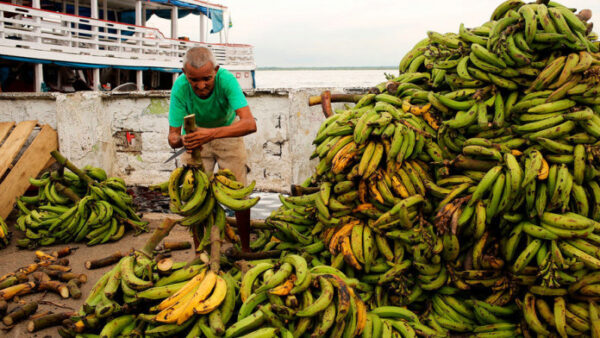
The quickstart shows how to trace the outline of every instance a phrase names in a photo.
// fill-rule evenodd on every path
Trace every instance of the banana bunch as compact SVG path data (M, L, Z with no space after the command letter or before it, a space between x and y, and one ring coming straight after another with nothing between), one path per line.
M62 175L57 171L44 173L39 179L30 178L30 184L38 188L38 194L34 196L21 196L17 201L17 205L20 215L16 221L16 227L25 233L25 238L18 240L18 246L31 248L59 243L79 242L86 241L88 245L94 245L122 239L127 227L133 228L137 232L146 231L147 222L143 222L133 209L133 199L128 193L124 180L117 177L107 177L106 172L101 168L86 166L83 171L93 181L88 185L75 174L66 170ZM70 195L64 195L66 190L70 190Z
M232 315L236 300L236 281L228 274L219 275L207 269L204 264L194 264L190 265L185 262L174 262L168 273L161 275L154 261L137 250L133 255L125 257L112 269L99 279L81 308L78 316L72 319L73 324L65 330L71 333L100 332L100 336L113 336L137 333L140 336L177 336L188 332L188 336L195 337L219 323L222 328ZM148 310L153 313L143 313Z
M209 242L210 229L214 225L218 226L222 233L225 233L226 227L224 206L235 211L246 210L257 204L261 197L248 198L255 186L255 181L246 187L238 181L229 169L221 169L210 179L200 168L193 166L185 166L174 169L167 184L161 184L151 187L155 190L160 190L167 193L170 199L169 205L171 212L179 214L185 217L178 224L190 227L194 237L198 239L200 244L197 250L202 250Z
M8 246L11 237L11 233L8 230L8 229L7 225L2 217L0 217L0 247L4 247Z
M523 311L523 316L529 328L538 335L558 335L562 337L571 336L585 336L598 337L600 334L600 321L598 305L593 301L589 301L567 302L565 297L560 295L556 295L549 297L537 296L529 291L519 303Z

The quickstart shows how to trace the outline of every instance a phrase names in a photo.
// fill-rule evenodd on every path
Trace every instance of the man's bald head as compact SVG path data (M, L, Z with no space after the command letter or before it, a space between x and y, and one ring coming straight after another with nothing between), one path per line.
M193 47L188 50L185 55L183 61L183 66L189 65L194 68L200 68L204 66L208 62L212 63L213 68L217 66L216 60L212 52L209 48L203 47Z

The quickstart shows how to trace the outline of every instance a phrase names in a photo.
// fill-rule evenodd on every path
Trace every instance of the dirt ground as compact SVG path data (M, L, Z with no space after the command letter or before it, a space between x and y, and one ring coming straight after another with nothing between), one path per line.
M84 265L85 261L107 256L117 251L124 253L134 248L142 248L154 229L158 227L167 214L155 213L144 214L144 219L150 221L149 227L150 231L134 238L133 232L128 232L120 241L106 244L89 247L84 244L72 244L68 246L79 247L74 253L66 257L70 260L70 265L73 272L82 273L88 275L88 282L81 285L82 297L77 300L71 298L63 299L52 293L37 293L20 297L19 301L24 303L33 300L50 302L65 307L63 308L47 304L40 304L36 313L52 312L77 311L82 304L97 280L106 272L112 268L111 266L93 270L87 270ZM15 244L21 233L14 230L10 246L0 251L0 276L9 273L34 262L35 255L33 251L18 249ZM43 330L33 333L27 332L27 320L18 324L9 330L0 330L0 337L60 337L56 327ZM191 237L186 228L176 225L166 239L170 241L188 241L192 243ZM193 249L172 252L172 258L176 261L188 261L195 256ZM48 253L64 247L65 245L42 247L41 250ZM17 305L13 301L9 305L9 311ZM9 224L9 229L14 229L13 225ZM4 324L0 324L0 328L5 328Z

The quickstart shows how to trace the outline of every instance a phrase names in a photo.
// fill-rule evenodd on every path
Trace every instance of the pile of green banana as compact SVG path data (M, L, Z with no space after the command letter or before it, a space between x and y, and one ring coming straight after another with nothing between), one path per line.
M255 181L245 187L241 182L237 181L234 174L228 169L219 170L213 177L209 178L200 168L193 166L183 166L175 169L171 174L169 181L150 187L151 190L159 190L168 195L170 199L170 211L185 217L179 221L180 225L189 227L194 237L199 240L198 252L202 250L209 244L212 225L218 226L223 234L225 230L226 216L223 206L235 211L247 210L258 203L261 197L248 198L255 186Z
M83 171L90 183L88 183L72 172L64 170L63 174L57 170L50 172L46 172L36 179L30 178L30 184L38 188L38 194L34 196L21 196L17 201L17 205L20 215L16 221L16 228L25 233L25 238L18 240L17 246L24 248L32 248L60 243L85 242L89 245L99 244L118 240L122 237L128 227L133 229L138 233L146 230L147 223L141 220L134 210L133 199L128 193L124 180L117 177L108 177L105 171L101 168L86 166Z
M152 284L129 292L121 285L128 297L109 318L98 321L94 310L81 318L87 333L105 331L102 336L122 335L236 337L330 337L444 337L458 334L476 337L579 336L600 337L600 323L597 303L600 298L600 133L600 45L586 17L551 0L528 4L518 0L508 0L497 6L488 22L470 29L460 25L457 33L430 33L401 60L399 75L372 88L354 104L335 111L319 128L312 157L320 159L314 174L302 184L310 193L299 196L280 196L282 206L271 214L262 228L256 228L252 249L258 251L281 250L280 258L249 261L244 273L221 257L227 272L208 278L202 264L174 270L160 286L155 270L135 267L133 273ZM196 229L224 223L222 205L238 211L256 204L245 198L250 192L225 171L210 179L196 169L177 168L169 182L155 187L170 195L172 211L184 214L187 225L196 224ZM216 284L220 276L228 288L221 304L206 316L195 308L213 293L218 301L223 294L204 288L201 283ZM139 295L157 292L156 298L146 299Z
M6 223L2 217L0 217L0 248L4 248L5 247L9 245L11 234L8 230L7 224Z
M270 228L260 229L255 249L291 251L306 257L310 265L326 264L341 270L350 278L357 278L361 287L357 292L370 309L383 306L408 306L438 332L473 332L480 336L513 336L524 332L541 335L600 335L596 306L600 292L600 172L597 157L600 151L600 45L594 32L572 10L552 1L527 4L517 0L502 2L488 22L470 30L461 25L458 34L432 32L400 61L400 75L376 86L351 107L338 110L318 129L312 158L320 158L314 174L302 185L319 191L302 196L280 197L283 205L266 220ZM546 302L555 306L553 311L541 305ZM536 312L546 320L538 322Z

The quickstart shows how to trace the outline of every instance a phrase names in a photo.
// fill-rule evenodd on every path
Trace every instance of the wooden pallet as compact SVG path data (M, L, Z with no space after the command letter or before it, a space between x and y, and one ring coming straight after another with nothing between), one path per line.
M0 173L0 217L5 218L10 214L18 197L24 194L30 185L29 180L30 177L37 177L39 173L53 163L53 159L50 154L51 151L58 149L58 139L57 132L48 125L41 126L41 130L17 161L13 163L36 126L38 121L24 121L17 124L13 122L0 122Z

